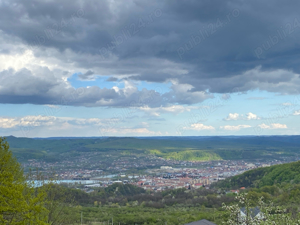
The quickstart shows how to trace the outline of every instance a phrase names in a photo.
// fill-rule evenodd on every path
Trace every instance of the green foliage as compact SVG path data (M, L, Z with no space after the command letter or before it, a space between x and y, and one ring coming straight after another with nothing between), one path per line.
M222 219L223 211L215 208L221 209L222 202L231 203L234 197L219 196L215 191L203 189L192 190L180 189L168 190L161 193L147 193L142 189L132 185L116 183L108 187L96 189L94 192L87 194L80 190L68 189L69 193L73 196L75 200L83 206L79 208L74 208L74 221L79 224L80 213L82 210L83 220L83 224L101 224L101 222L111 223L113 218L114 223L121 224L182 224L202 219L208 219L216 222L221 223ZM84 198L86 202L81 202ZM79 199L81 195L83 199Z
M131 196L133 195L145 193L145 190L139 187L129 184L117 183L115 183L109 186L104 189L104 192L111 196L113 195L116 196L120 195L123 196Z
M56 184L54 180L53 182L45 184L38 189L44 190L42 191L46 193L47 193L46 198L44 202L44 205L47 210L47 223L53 225L57 225L72 224L76 221L77 217L74 217L74 213L76 214L77 210L74 200L73 192L63 186Z
M266 204L263 197L253 201L253 197L248 194L242 194L236 196L237 203L230 205L223 205L223 207L226 211L225 220L222 224L233 225L259 225L280 224L299 225L300 220L299 219L299 214L293 215L287 211L284 207L276 206L275 207L272 203ZM243 215L241 212L242 207L244 210Z
M136 206L132 206L112 207L105 206L100 208L94 207L83 207L83 223L96 222L104 222L107 224L112 222L113 219L114 224L134 224L141 225L145 224L152 225L166 225L164 224L180 225L191 222L203 219L207 219L211 221L215 221L220 225L223 212L218 210L202 208L198 207L191 208L182 206L183 207L168 207L161 209L145 207Z
M127 184L123 185L117 183L105 188L97 188L94 192L87 194L81 191L77 190L73 193L74 189L68 189L73 191L72 192L75 201L84 206L95 206L95 202L100 203L99 206L119 207L122 206L135 206L139 205L142 207L151 208L155 208L159 209L162 208L180 206L195 207L199 207L203 206L209 208L216 208L221 207L223 202L231 202L234 196L218 195L216 191L203 189L191 190L187 190L184 188L180 189L168 190L163 192L153 193L145 192L144 189L131 185ZM81 196L86 196L83 198L79 197Z
M12 155L7 142L5 142L3 138L0 138L0 224L24 225L27 224L46 224L47 219L46 214L47 211L44 206L45 192L37 190L32 186L28 183L27 183L20 165Z
M240 175L234 177L228 178L224 181L217 183L215 186L230 189L230 188L249 187L258 187L271 186L275 184L292 183L296 184L300 183L300 161L296 162L286 164L276 165L269 167L259 168L252 170L246 172Z

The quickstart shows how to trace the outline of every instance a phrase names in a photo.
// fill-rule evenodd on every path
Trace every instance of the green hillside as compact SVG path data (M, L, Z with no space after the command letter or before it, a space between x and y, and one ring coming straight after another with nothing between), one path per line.
M163 158L176 160L193 161L203 161L216 160L220 160L222 159L219 155L212 151L206 150L192 150L184 149L180 151L169 151L165 152L158 150L150 150L149 153Z
M227 160L242 159L246 160L261 159L261 160L273 158L296 156L299 154L300 144L300 136L279 136L257 137L253 136L227 137L166 137L162 138L148 137L143 138L123 137L81 138L56 138L42 139L20 138L9 136L7 139L14 154L21 161L31 159L41 159L47 161L58 161L66 157L71 157L83 152L99 152L105 154L109 152L118 156L122 154L153 154L168 159L197 161L214 160L218 160L222 159Z
M300 161L295 162L278 165L276 165L269 167L259 168L252 170L246 172L240 175L229 178L216 184L217 187L228 188L250 187L254 187L258 188L266 186L271 186L275 184L289 183L292 184L300 184Z

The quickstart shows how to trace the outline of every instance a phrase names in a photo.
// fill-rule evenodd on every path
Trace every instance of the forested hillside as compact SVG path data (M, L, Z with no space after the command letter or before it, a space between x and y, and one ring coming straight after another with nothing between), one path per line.
M228 188L252 187L256 187L258 188L266 186L270 186L276 184L288 183L292 184L296 184L300 183L300 161L295 162L278 165L276 165L269 167L259 168L252 170L246 172L240 175L233 177L227 179L216 184L217 187Z
M260 159L268 159L272 158L296 156L298 154L300 146L300 136L264 136L260 137L252 136L198 137L157 137L135 138L114 138L110 137L84 138L52 138L46 139L18 138L10 136L6 139L11 144L10 148L19 161L25 161L29 159L40 159L46 161L59 161L64 158L71 158L83 152L94 152L105 153L114 151L114 154L134 154L155 155L163 158L179 160L191 160L195 161L243 159L245 160Z

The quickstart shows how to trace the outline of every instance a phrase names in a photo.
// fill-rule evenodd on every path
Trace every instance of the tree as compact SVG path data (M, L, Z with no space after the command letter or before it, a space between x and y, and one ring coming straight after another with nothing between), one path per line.
M76 206L77 204L74 199L77 197L79 191L75 189L71 189L67 188L62 185L54 178L56 173L54 170L48 171L46 176L42 173L36 167L36 170L30 170L27 179L30 180L35 180L38 186L37 188L40 192L45 193L45 197L43 203L43 204L46 209L47 224L52 225L56 225L73 224L80 220L79 212Z
M257 206L261 212L259 217L253 217L253 202L251 202L251 198L248 197L246 193L242 194L236 196L237 204L230 205L226 206L224 203L223 208L227 211L228 217L226 221L222 224L231 225L263 225L280 224L299 225L300 223L299 218L292 218L291 214L287 213L287 210L280 206L275 207L272 202L267 204L263 201L263 197L257 202ZM240 211L241 207L245 207L245 216L242 216Z
M75 206L74 197L72 191L52 181L47 184L45 184L40 188L43 189L47 194L47 196L45 200L45 206L47 210L47 221L49 225L54 225L73 224L76 222L75 221L79 220L79 212Z
M37 190L32 183L27 182L22 169L20 165L14 157L9 149L9 144L3 139L5 138L0 137L0 224L20 225L35 224L42 225L46 224L47 218L46 214L47 210L44 206L44 200L46 196L45 192Z

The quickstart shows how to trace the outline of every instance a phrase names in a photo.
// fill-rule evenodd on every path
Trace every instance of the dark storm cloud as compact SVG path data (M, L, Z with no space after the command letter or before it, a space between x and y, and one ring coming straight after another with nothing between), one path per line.
M69 62L81 69L85 69L79 77L83 79L93 79L95 75L112 75L107 81L116 81L120 75L126 75L128 80L140 80L154 82L162 82L176 80L169 93L162 94L161 99L167 99L168 103L193 104L212 97L211 93L244 92L257 89L286 94L298 94L300 89L299 73L300 29L299 1L292 0L287 3L279 0L269 1L216 0L182 1L165 0L161 1L112 1L108 0L98 1L30 1L13 0L0 2L0 29L4 33L20 39L35 51L36 58L50 53L43 50L50 47L58 50L63 54L55 56L64 62ZM31 86L24 81L18 90L2 92L4 97L11 96L13 103L22 91L37 102L43 102L43 99L54 99L55 93L68 94L69 90L61 80L50 80L45 84L35 76L34 81L42 84L46 91L41 96L39 90L33 91ZM94 105L125 105L122 101L132 101L131 97L114 89L106 90L93 87L85 90L86 95L82 96L77 104ZM135 92L135 99L152 90ZM65 51L71 51L72 55L65 56ZM159 104L166 104L165 100L159 100ZM28 73L25 69L19 72Z
M87 80L93 79L94 72L90 70L87 71L87 72L83 74L79 74L78 76L80 79Z
M118 81L118 78L113 77L109 77L106 81L110 82L114 82Z

